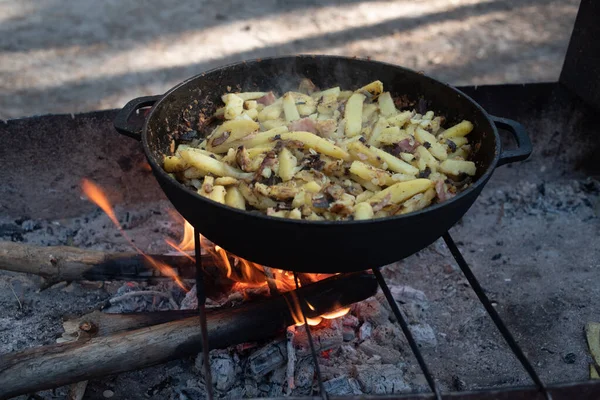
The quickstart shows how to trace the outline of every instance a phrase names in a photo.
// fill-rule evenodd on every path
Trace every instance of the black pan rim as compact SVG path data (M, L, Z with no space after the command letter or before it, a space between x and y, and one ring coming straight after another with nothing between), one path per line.
M196 199L216 207L241 215L251 216L273 222L284 224L322 226L320 227L347 225L365 225L380 222L384 222L415 218L428 212L432 212L441 208L450 206L486 184L496 168L500 157L501 144L498 129L485 109L469 96L455 87L424 74L405 67L389 63L364 58L319 54L303 54L251 59L231 63L202 72L183 81L166 92L153 106L143 124L142 137L142 143L149 163L154 172L165 182L174 186L174 189L185 191ZM495 152L494 157L486 172L482 175L468 188L449 200L426 207L420 210L405 214L366 220L315 221L309 220L298 220L271 216L258 212L251 212L231 207L206 198L193 191L173 178L157 163L149 146L147 130L153 115L163 101L171 94L192 81L203 78L207 75L226 68L234 67L241 64L257 64L264 61L275 60L296 60L300 58L324 58L343 61L357 61L372 64L377 64L420 75L424 78L432 81L436 84L444 86L466 99L478 110L483 114L492 130L495 142Z

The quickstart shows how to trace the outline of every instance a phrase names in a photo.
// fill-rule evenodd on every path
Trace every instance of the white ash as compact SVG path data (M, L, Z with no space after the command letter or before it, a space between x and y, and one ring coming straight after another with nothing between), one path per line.
M389 364L372 364L368 365L358 365L354 368L357 380L365 394L393 394L411 391L411 387L405 380L406 371L397 365Z
M345 316L334 320L323 320L319 326L310 328L326 390L332 395L391 394L423 389L423 383L405 338L397 324L392 322L390 313L383 305L381 295L354 305L351 312ZM257 346L253 344L233 346L225 350L212 350L210 356L216 398L253 397L272 397L286 395L301 396L318 394L318 385L305 327L299 326L286 332L291 335L295 359L292 363L293 377L293 388L288 387L290 368L288 357L287 339L283 333L279 338ZM423 292L407 286L392 286L393 293L402 301L401 308L419 303L425 311L427 299ZM409 325L416 339L423 348L435 345L435 334L430 326L423 320ZM203 392L204 384L201 353L196 359L197 381L187 381L188 385ZM187 393L180 387L179 393Z

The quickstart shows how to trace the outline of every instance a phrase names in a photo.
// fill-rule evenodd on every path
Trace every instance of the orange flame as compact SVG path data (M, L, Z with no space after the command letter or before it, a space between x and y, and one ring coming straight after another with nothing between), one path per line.
M335 319L341 317L345 315L350 311L350 307L345 307L347 308L341 308L332 312L324 314L321 315L322 318L327 319Z
M292 317L296 326L300 326L304 325L304 319L297 295L294 291L289 292L289 296L284 297L287 303ZM319 324L322 320L321 316L312 318L310 317L306 317L306 321L309 326L315 326ZM315 308L307 302L312 311ZM289 302L291 297L291 303Z
M137 252L143 256L148 263L158 270L164 275L173 279L179 287L181 287L184 291L188 291L187 288L178 276L176 271L168 265L154 259L146 254L134 244L131 239L123 229L120 224L108 199L102 189L92 182L86 179L83 179L81 185L84 194L93 202L101 208L115 225L124 237Z

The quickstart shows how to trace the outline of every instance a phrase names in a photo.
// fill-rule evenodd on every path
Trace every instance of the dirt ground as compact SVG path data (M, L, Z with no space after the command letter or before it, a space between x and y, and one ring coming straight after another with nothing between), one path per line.
M161 93L183 80L208 69L245 59L300 53L322 53L366 57L414 68L455 85L554 81L558 78L579 3L575 0L448 0L391 1L348 0L268 1L216 0L166 2L158 0L139 2L76 0L26 0L15 2L0 2L0 120L49 113L71 113L119 107L134 97Z

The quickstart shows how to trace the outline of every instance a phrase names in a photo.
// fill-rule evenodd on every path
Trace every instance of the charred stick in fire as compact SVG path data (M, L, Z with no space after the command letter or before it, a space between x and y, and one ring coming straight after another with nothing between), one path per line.
M295 388L295 370L296 356L294 347L293 342L295 331L295 326L291 326L287 328L286 335L287 362L286 371L287 384L286 391L287 396L291 395L292 390Z
M114 253L64 246L53 246L45 247L13 242L0 242L0 269L18 272L35 274L43 277L53 282L82 280L141 280L146 281L172 279L154 268L145 257L137 253ZM160 263L168 265L183 279L193 279L195 275L195 264L194 260L183 255L174 255L166 254L149 256ZM216 273L217 267L212 257L208 254L203 254L202 259L205 271L209 274Z
M113 313L105 313L97 310L79 317L71 318L67 318L63 323L64 332L61 339L56 340L60 343L69 342L78 339L105 336L121 332L128 331L184 319L197 315L197 310L178 310L151 312L121 313L117 314Z
M105 336L91 336L73 342L44 346L4 355L0 359L0 399L6 398L145 367L202 351L202 338L196 315L178 320L138 329L123 331ZM207 315L211 348L222 348L240 343L261 340L275 335L296 322L289 306L292 294L288 292L259 302L249 303L236 308L212 312ZM299 305L307 316L314 317L371 297L377 290L377 284L373 275L366 273L354 273L343 275L338 275L296 290L296 297L306 300ZM312 309L305 303L310 302Z
M267 283L269 288L269 292L271 296L273 296L279 293L279 291L276 285L276 284L273 272L270 267L269 267L264 266L263 269L265 273Z

